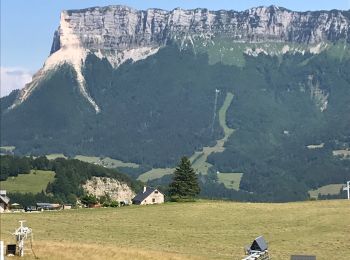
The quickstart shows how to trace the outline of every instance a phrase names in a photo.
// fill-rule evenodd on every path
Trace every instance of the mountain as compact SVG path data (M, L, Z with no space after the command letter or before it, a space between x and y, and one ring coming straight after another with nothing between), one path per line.
M350 11L333 10L329 11L297 12L274 6L253 8L242 12L200 9L189 10L177 9L170 11L151 9L140 11L124 6L107 6L61 12L60 25L54 36L51 52L42 69L35 74L32 81L21 90L1 99L1 146L15 146L18 154L33 154L64 153L71 156L79 154L113 158L138 164L143 168L174 167L182 155L190 156L200 173L206 196L279 201L306 199L308 190L332 183L341 183L350 178L350 161L346 159L350 145L350 25ZM214 178L208 178L217 173L243 173L239 192L227 189ZM155 180L158 184L167 183L169 176Z

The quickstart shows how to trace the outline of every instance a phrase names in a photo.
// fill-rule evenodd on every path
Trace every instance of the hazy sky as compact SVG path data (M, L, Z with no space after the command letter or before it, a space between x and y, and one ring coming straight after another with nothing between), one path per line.
M131 6L137 9L160 8L169 10L177 7L186 8L194 8L201 7L213 10L223 9L236 10L244 10L251 7L265 5L263 6L275 5L298 11L339 9L346 10L350 9L350 0L264 0L166 0L70 0L1 0L1 96L7 95L10 90L21 86L30 79L30 74L34 73L41 67L49 53L51 46L53 35L59 24L60 10L85 8L95 6L115 5L120 4Z

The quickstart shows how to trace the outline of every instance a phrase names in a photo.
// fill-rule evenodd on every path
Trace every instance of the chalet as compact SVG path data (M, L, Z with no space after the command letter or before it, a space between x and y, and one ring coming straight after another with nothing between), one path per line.
M10 199L8 198L6 194L6 190L0 190L0 213L5 211L8 210L9 206Z
M132 199L132 203L138 205L158 204L164 203L164 195L157 189L152 188L148 187L144 187L143 191L138 194Z

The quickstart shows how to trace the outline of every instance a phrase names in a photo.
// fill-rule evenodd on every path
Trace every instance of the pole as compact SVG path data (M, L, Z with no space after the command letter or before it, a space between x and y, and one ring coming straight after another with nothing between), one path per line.
M19 253L20 257L23 257L24 255L24 241L22 237L20 238L19 247Z
M4 242L2 241L0 241L0 260L4 260Z
M349 201L350 199L350 181L347 181L347 183L346 187L343 188L344 192L346 189L347 192L347 196Z

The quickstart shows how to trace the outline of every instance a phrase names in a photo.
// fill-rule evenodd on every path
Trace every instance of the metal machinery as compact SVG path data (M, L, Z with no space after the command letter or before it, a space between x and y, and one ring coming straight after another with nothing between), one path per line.
M14 233L12 234L16 237L16 241L18 249L18 255L21 257L25 256L24 255L25 244L24 243L27 238L30 237L32 243L32 229L28 227L26 227L22 224L26 221L22 220L18 222L20 222L20 227L16 229Z
M242 259L243 260L270 260L270 256L269 256L267 243L263 237L262 236L258 236L253 242L251 246L246 248L245 251L248 256Z

